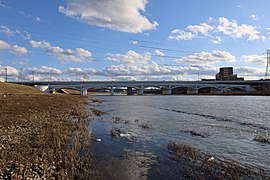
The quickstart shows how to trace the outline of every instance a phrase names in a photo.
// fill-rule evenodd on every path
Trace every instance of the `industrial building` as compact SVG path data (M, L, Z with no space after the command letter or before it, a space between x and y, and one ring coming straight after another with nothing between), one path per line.
M237 74L233 74L233 67L222 67L221 69L220 67L219 73L216 74L216 80L223 81L237 81L235 80L239 81L243 81L245 79L243 78L239 78L238 79Z

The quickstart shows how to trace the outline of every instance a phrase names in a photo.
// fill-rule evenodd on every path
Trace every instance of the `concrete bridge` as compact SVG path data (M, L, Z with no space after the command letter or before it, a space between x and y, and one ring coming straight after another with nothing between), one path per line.
M161 90L164 95L171 95L173 90L176 88L186 88L186 94L198 94L201 89L205 88L209 88L213 89L217 92L221 93L236 90L248 92L256 91L255 86L259 86L267 84L269 85L270 81L79 81L74 81L66 82L60 81L58 82L35 82L34 85L38 88L44 91L51 92L56 91L60 89L72 89L79 90L82 96L87 96L87 90L96 88L101 89L109 89L113 96L115 88L126 88L127 94L132 96L133 90L136 90L137 95L144 95L144 90L147 88L157 88Z

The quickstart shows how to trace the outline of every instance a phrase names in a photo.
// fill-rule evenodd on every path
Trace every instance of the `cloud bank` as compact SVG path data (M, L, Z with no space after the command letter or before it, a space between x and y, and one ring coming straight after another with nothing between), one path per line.
M90 25L96 25L96 26L124 32L135 33L141 33L148 30L154 29L158 26L158 22L150 22L150 20L141 13L145 12L145 8L148 2L147 0L87 0L67 0L67 7L61 6L58 9L59 11L69 17L74 18L82 22L84 22Z

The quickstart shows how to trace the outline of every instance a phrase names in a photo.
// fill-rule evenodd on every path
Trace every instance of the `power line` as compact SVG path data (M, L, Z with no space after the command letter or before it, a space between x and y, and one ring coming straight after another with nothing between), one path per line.
M31 25L20 23L19 23L16 21L11 21L4 19L5 20L1 19L0 20L4 22L10 23L13 25L19 25L19 28L23 27L22 26L26 27L31 28L31 30L27 29L26 31L34 34L38 34L42 35L49 36L51 37L51 33L53 33L57 35L57 36L61 35L59 36L70 38L75 40L79 40L73 37L79 37L82 35L80 34L73 33L67 32L63 33L63 31L59 31L50 29L47 29L43 27L35 27ZM117 46L122 47L128 47L125 45L122 44L124 43L121 43L113 41L102 39L90 36L84 36L89 39L81 39L81 41L91 42L93 43L97 43L108 44ZM47 34L43 32L38 32L32 29L36 29L41 30L46 32L50 32L50 34ZM67 28L59 28L59 26L54 26L60 29L67 30ZM127 45L130 46L131 48L131 45ZM90 39L92 40L89 40Z
M140 47L144 48L153 49L161 50L165 51L180 52L194 53L198 53L197 52L193 51L182 50L176 49L162 48L161 47L147 46L141 45Z
M49 38L53 38L51 37L51 33L53 33L57 35L57 37L65 37L70 39L74 39L74 41L77 41L78 39L73 37L78 37L82 35L80 33L80 35L75 33L65 32L64 35L62 31L57 31L50 29L46 29L41 27L37 27L38 30L43 30L47 32L39 32L32 30L26 30L29 32L36 34L48 36ZM134 46L128 45L124 45L121 43L113 41L106 40L88 36L87 39L80 39L80 41L88 42L92 43L99 43L117 46L120 47L130 47L134 48ZM197 53L194 51L182 50L176 49L172 49L166 48L141 45L142 46L137 46L139 47L151 49L156 49L165 51L180 52ZM34 28L35 30L36 26L35 28L34 26L16 22L9 21L5 19L0 21L5 21L9 23L20 25L20 29L21 27L22 26L29 27L33 29ZM137 41L142 43L155 44L161 44L163 43L148 41L143 40L129 39L132 40ZM59 26L55 26L58 28L59 28ZM46 33L49 32L50 32L50 34ZM66 28L62 28L65 29L66 31ZM96 44L95 45L96 48Z
M142 40L134 39L130 39L131 41L135 41L143 43L152 44L159 44L159 45L164 43L150 41Z

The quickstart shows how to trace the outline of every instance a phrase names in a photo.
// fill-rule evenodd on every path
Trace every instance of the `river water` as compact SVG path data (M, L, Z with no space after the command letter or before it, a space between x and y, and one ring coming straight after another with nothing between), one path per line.
M173 142L184 144L189 144L199 149L210 153L214 155L237 161L244 164L250 164L270 171L270 144L265 144L253 140L257 135L270 136L270 97L258 96L152 96L95 96L106 101L98 104L97 109L108 112L109 113L92 121L90 127L95 137L102 140L95 143L93 149L104 162L104 176L114 179L141 179L146 178L155 179L158 177L161 179L175 179L175 172L172 170L173 164L169 157L169 153L167 149L168 143ZM146 162L151 165L128 163L123 160L123 152L132 152L136 152L133 155L134 161ZM122 130L127 133L119 138L113 138L110 134L112 128L117 128ZM198 132L207 135L205 138L191 135L190 131ZM133 171L129 172L125 166L129 166ZM142 128L143 124L149 126L149 128Z

